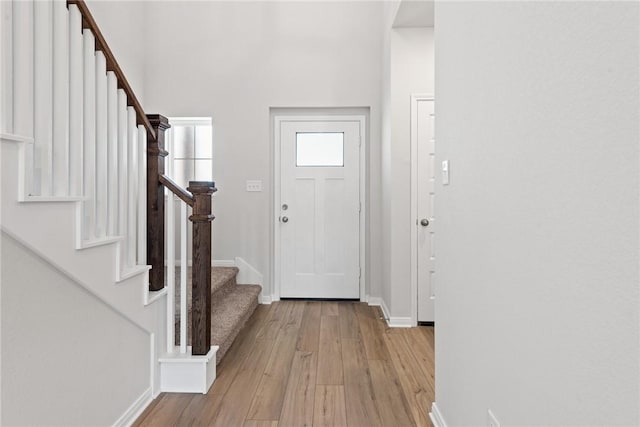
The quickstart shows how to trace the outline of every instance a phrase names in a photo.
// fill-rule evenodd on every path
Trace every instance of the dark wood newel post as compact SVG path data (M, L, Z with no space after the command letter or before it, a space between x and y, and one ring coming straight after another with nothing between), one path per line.
M193 224L192 261L192 355L205 355L209 352L211 344L211 261L212 243L211 234L213 217L212 212L212 195L216 190L214 182L204 181L190 181L187 190L192 193L194 202L192 214L189 218Z
M148 132L147 141L147 263L152 267L149 278L150 283L149 288L152 292L164 289L164 205L164 187L160 182L160 176L164 175L165 169L165 158L168 154L164 147L165 132L170 126L166 117L157 115L146 115L155 132L155 136Z

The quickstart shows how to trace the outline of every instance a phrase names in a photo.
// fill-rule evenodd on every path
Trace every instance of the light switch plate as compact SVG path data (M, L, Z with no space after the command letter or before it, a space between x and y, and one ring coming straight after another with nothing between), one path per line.
M449 162L448 160L444 160L443 162L442 160L442 184L444 185L448 185L449 183Z
M249 192L261 192L262 190L262 180L247 180L246 183L246 191Z

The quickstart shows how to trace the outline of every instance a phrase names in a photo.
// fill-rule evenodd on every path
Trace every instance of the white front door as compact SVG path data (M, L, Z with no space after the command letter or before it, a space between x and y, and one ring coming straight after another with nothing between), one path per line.
M418 301L418 322L434 322L434 301L435 297L434 282L434 268L435 254L433 244L435 225L433 214L435 195L435 150L434 127L434 100L418 99L414 107L417 111L414 116L416 120L417 164L417 218L415 226L417 227L417 261Z
M359 298L359 169L360 121L295 121L280 121L280 178L279 223L276 232L280 232L280 296L302 298Z

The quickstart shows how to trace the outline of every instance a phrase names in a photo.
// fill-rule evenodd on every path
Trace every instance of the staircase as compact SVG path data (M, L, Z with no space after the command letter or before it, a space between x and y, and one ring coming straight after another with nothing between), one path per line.
M214 182L192 182L183 190L165 172L165 135L170 135L168 119L160 115L146 115L83 0L4 0L0 2L1 19L0 120L2 230L70 278L148 336L147 352L140 360L151 361L151 367L137 367L148 375L149 387L129 410L131 416L162 391L207 392L216 376L215 368L255 309L261 289L260 285L237 285L238 267L211 267L212 251L211 231L213 194L216 190ZM186 260L187 225L193 226L192 259ZM174 223L176 199L180 205L179 228ZM176 275L176 260L183 266L194 265ZM176 252L175 241L180 241L180 250Z
M219 346L216 356L219 363L246 322L251 316L258 304L258 297L261 292L261 285L238 285L236 279L239 271L237 267L212 267L211 306L211 337L212 345ZM179 327L180 319L180 296L176 293L176 303L175 342L178 346L180 342L180 331ZM187 295L187 301L191 300L190 291L191 287L188 278ZM187 303L189 318L191 314L191 304ZM191 334L191 329L188 325L189 342ZM189 279L191 274L186 274ZM188 320L187 325L192 324Z

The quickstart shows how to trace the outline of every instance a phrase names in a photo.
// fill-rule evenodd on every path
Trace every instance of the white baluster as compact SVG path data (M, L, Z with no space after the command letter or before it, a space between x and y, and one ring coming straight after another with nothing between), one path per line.
M180 321L180 352L184 354L187 350L187 273L188 269L187 252L187 206L184 202L180 202L180 259L181 263L180 276L181 291L180 310L181 314Z
M175 264L176 259L175 248L176 237L175 230L175 212L174 197L172 193L168 192L166 208L166 228L165 241L167 257L167 290L168 294L167 303L167 346L170 353L174 353L175 339ZM171 135L168 131L165 136L168 147L171 147ZM184 296L180 293L181 302ZM182 342L183 336L181 333L180 342ZM181 270L186 267L181 265Z
M83 238L88 239L94 238L95 230L96 208L95 198L96 136L96 118L95 120L96 100L95 67L96 66L95 51L95 40L91 31L86 28L83 32L83 111L83 154L84 158L83 163L84 195L87 199L84 203Z
M138 128L138 194L137 198L138 208L138 224L137 261L139 265L146 265L146 243L147 239L146 235L147 231L146 226L146 211L147 195L146 191L147 169L147 154L146 150L147 142L147 135L146 128L141 124Z
M53 90L52 73L52 1L48 0L34 1L34 51L34 90L35 94L34 119L35 167L34 193L45 196L52 195L52 160L52 137L53 127L52 94Z
M134 107L128 107L128 114L128 178L127 221L127 266L132 268L135 264L136 252L136 242L137 234L136 229L137 187L136 183L137 173L137 155L138 131L136 121L136 113Z
M108 153L108 106L107 83L106 59L104 55L101 51L97 51L96 54L96 237L106 237L108 205L107 207L108 197L107 171Z
M118 132L118 96L117 79L114 72L110 71L107 74L107 168L107 179L108 183L107 206L108 210L107 219L107 235L112 236L117 235L118 217Z
M52 162L53 194L60 196L69 195L69 122L68 118L69 112L69 15L65 0L53 0L53 133Z
M0 75L2 76L0 80L0 93L2 93L2 98L0 106L0 132L5 133L13 133L13 107L13 54L13 27L12 23L13 19L13 1L0 1L0 19L1 23L0 42L1 62Z
M13 133L31 138L34 134L34 9L33 2L23 1L15 1L13 5L13 18L12 22L13 42ZM29 143L25 148L25 162L28 166L25 174L22 178L20 192L21 197L25 195L34 193L33 185L34 177L34 143Z
M120 89L118 91L118 222L117 233L122 236L125 236L127 232L126 220L127 220L126 212L127 192L128 168L128 148L128 128L127 98L124 90ZM126 251L122 252L123 257L121 261L126 261L125 255Z
M82 19L81 14L76 5L69 5L69 12L69 125L69 190L71 195L79 196L83 194L83 85L83 48Z
M32 137L34 133L34 119L33 115L34 103L34 92L33 88L34 78L34 6L33 2L17 1L13 3L13 37L14 47L13 51L14 105L14 133L24 136Z

